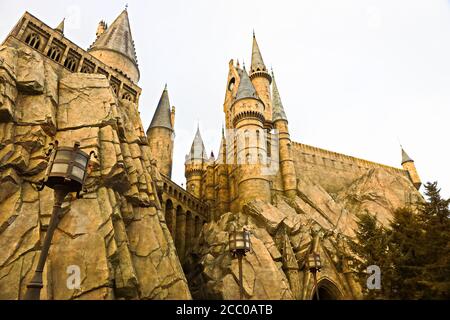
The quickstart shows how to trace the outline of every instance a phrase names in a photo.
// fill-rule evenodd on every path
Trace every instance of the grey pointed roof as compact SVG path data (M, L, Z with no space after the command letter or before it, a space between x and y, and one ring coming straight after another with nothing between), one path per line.
M194 138L190 151L187 158L190 160L199 159L207 159L205 148L202 137L201 136L199 127L197 127L197 131Z
M276 83L275 78L273 72L272 73L272 102L273 109L272 112L272 121L281 120L286 120L287 122L287 118L284 109Z
M55 29L54 27L54 30L60 32L62 35L64 32L65 18L63 18L63 19Z
M236 100L250 97L257 98L256 90L255 89L252 83L244 66L244 68L240 74L240 81L236 96Z
M222 163L226 163L226 142L227 144L226 139L224 130L225 130L223 126L222 127L222 133L220 145L218 155L218 160Z
M106 31L99 36L89 49L91 51L99 49L105 49L115 51L121 53L127 57L137 65L137 58L133 39L132 38L131 30L127 11L125 8L122 12L106 30Z
M263 60L258 44L254 32L253 34L252 54L251 67L251 73L258 71L267 71L266 67Z
M405 151L402 147L401 150L402 156L402 160L401 164L403 164L407 162L414 162Z
M169 128L167 129L173 130L173 128L171 122L171 116L169 96L168 94L167 85L166 85L163 91L151 122L149 128L160 127Z

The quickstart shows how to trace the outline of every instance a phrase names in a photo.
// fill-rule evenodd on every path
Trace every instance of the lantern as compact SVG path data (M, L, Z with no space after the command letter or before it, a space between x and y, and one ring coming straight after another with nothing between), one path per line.
M52 152L43 183L46 186L52 189L56 189L63 187L70 192L80 192L81 190L87 175L87 169L90 157L91 156L79 149L80 143L76 142L73 148L67 147L59 147L56 142L56 147Z
M307 264L308 262L308 267L311 272L319 272L322 266L321 265L321 261L319 253L313 252L308 255Z
M40 292L43 287L43 272L54 233L59 223L61 216L61 207L67 194L71 192L76 192L78 197L83 187L87 174L87 170L90 156L79 149L80 143L76 142L73 148L67 147L59 147L56 140L55 147L51 153L44 179L38 189L41 190L46 186L54 190L55 197L53 210L49 224L41 250L37 266L33 277L27 286L27 290L25 295L25 299L30 300L40 300Z
M244 229L243 231L233 231L229 236L229 245L230 251L233 255L234 256L241 254L245 256L245 254L251 250L250 233L248 230Z

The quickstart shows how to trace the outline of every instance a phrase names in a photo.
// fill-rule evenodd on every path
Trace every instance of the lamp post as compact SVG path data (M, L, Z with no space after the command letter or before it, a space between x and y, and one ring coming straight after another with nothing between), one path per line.
M38 263L33 278L27 286L27 290L25 296L26 300L40 300L40 292L43 286L43 281L42 276L52 239L55 230L61 217L61 206L67 194L71 192L76 192L78 199L86 178L89 160L93 152L89 155L79 149L80 143L76 142L73 148L67 147L58 147L57 140L51 153L44 179L41 185L38 189L40 191L46 186L54 190L55 197L53 210L40 255Z
M237 231L235 230L229 234L229 248L231 253L233 257L238 257L239 273L240 299L242 301L244 294L243 294L242 259L244 255L251 250L250 232L244 228L242 231Z
M313 252L308 255L308 259L307 259L309 271L313 274L315 292L317 300L319 300L319 296L317 284L317 272L320 272L321 267L321 261L319 253Z

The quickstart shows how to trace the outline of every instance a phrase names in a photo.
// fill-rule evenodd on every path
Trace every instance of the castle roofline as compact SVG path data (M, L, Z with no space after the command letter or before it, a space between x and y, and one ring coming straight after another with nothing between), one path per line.
M70 48L70 50L78 54L86 60L88 60L93 66L98 68L98 71L101 69L107 72L112 77L123 83L124 87L129 88L136 96L136 103L142 89L125 74L121 71L114 68L106 64L95 57L86 50L82 48L69 39L64 35L48 25L26 10L15 26L4 40L2 43L3 44L11 37L21 42L24 42L23 37L23 31L25 31L27 26L30 25L41 33L48 36L52 35L54 39L60 42L64 45ZM34 50L48 60L63 67L64 61L58 62L52 60L41 50ZM94 72L96 73L105 74L103 72Z

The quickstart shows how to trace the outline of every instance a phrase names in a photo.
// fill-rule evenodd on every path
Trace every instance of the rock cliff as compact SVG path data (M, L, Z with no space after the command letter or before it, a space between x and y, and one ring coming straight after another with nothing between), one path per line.
M155 183L151 177L152 167L137 107L133 102L117 98L105 76L98 74L71 73L31 49L21 45L17 48L6 46L0 48L0 249L0 299L22 299L37 262L40 244L48 224L53 204L53 191L48 189L38 192L35 185L43 176L47 163L44 154L50 142L58 139L59 145L71 146L78 140L85 152L95 151L98 156L91 164L92 172L87 181L88 190L80 200L69 194L63 205L65 213L54 236L44 274L45 286L41 295L44 299L191 299L189 289L156 196ZM78 266L81 271L81 287L70 291L66 284L70 265Z

